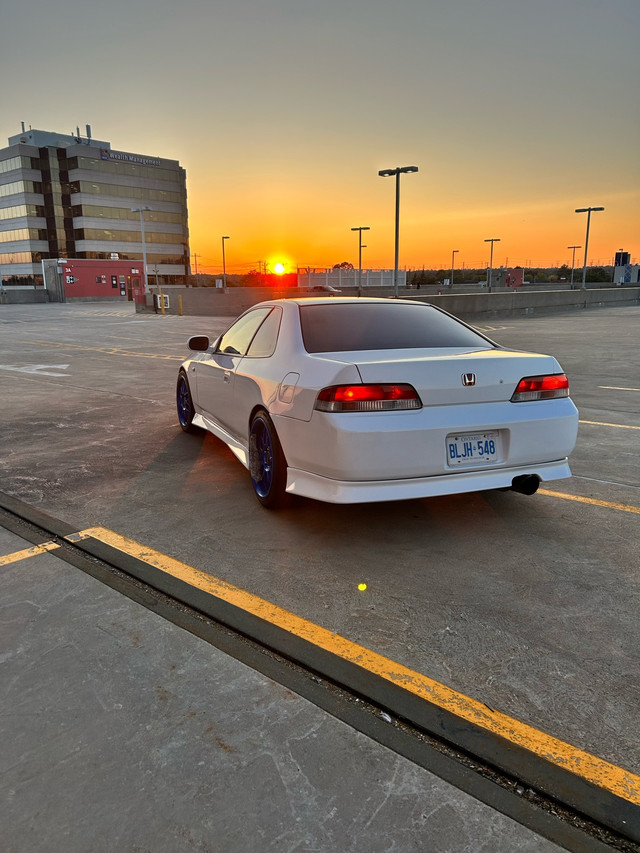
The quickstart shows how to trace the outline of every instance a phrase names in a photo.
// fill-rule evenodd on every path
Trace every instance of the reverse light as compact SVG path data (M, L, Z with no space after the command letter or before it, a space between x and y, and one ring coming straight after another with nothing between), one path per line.
M566 374L553 374L549 375L526 377L521 379L511 398L511 402L521 402L560 398L569 396L569 383Z
M344 385L332 386L324 389L318 394L314 408L319 411L330 412L377 412L419 409L423 406L415 389L410 384L362 384L360 385Z

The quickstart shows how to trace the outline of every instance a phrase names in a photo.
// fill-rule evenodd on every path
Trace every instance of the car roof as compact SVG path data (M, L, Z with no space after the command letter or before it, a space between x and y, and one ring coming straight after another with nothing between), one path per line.
M266 300L269 304L280 303L292 303L300 305L317 304L388 304L421 305L429 307L433 307L428 303L391 298L347 296L332 296L332 297L320 296L296 297L298 296L284 299Z

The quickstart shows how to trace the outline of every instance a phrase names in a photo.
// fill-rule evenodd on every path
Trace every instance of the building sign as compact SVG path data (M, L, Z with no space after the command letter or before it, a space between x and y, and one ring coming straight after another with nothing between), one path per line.
M136 163L143 165L161 166L161 160L158 158L149 158L136 155L119 152L111 151L107 149L100 149L100 155L102 160L111 161L122 161Z

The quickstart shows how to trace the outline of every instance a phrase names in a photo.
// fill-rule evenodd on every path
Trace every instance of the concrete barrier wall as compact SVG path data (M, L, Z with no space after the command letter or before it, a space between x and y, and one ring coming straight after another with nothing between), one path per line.
M437 295L426 300L463 319L476 320L480 317L486 319L524 316L636 304L640 304L640 288L610 288L582 290L529 292L516 291L500 293L484 293L468 295L458 294Z
M200 316L204 315L236 317L245 310L255 304L269 299L290 298L300 294L297 288L275 291L271 288L228 288L226 291L220 288L186 288L173 287L162 289L162 293L169 298L169 308L166 313L175 314L179 313L179 301L177 297L181 297L183 314ZM142 310L153 311L153 295L146 296L146 304Z
M39 289L15 287L4 287L0 289L0 304L38 304L48 302L47 293L41 286Z
M402 293L400 297L433 304L465 320L471 320L513 317L627 305L640 304L640 287L614 287L601 289L573 290L483 292L470 294L426 294L418 296L414 290ZM273 298L289 298L302 295L296 288L276 292L268 288L231 288L226 291L212 288L185 288L173 287L162 290L169 297L169 307L165 313L179 314L179 297L181 297L183 315L206 316L224 316L235 317L256 303ZM149 294L144 305L137 305L137 311L153 312L153 297ZM392 296L394 291L377 289L375 296ZM342 295L350 295L345 289Z
M615 287L611 286L584 290L551 289L547 290L518 289L493 292L480 291L473 293L445 293L418 291L414 289L401 289L400 297L434 304L463 319L473 322L483 319L514 317L627 305L640 304L640 287L634 286ZM276 291L270 288L230 288L226 291L213 288L191 288L172 286L162 289L169 299L168 314L179 314L179 297L181 297L183 315L235 317L256 303L273 298L290 298L306 294L296 288ZM12 288L0 288L0 304L30 304L47 302L47 292L42 288ZM137 311L154 312L153 297L148 295L144 304L136 306ZM374 292L364 294L374 296L393 297L393 288L376 288ZM343 288L342 295L355 295L356 289Z

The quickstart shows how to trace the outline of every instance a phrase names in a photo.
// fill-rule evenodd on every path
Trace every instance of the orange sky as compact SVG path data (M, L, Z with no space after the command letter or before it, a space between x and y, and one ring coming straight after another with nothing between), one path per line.
M488 265L490 246L484 239L491 237L501 238L494 246L494 265L551 266L571 262L571 245L584 246L586 214L575 214L575 206L605 206L605 212L592 214L589 243L589 263L608 264L619 247L638 255L638 198L629 192L602 192L594 198L573 198L531 203L507 198L490 206L480 203L463 208L446 198L431 205L423 202L425 176L421 173L401 177L400 267L449 267L453 249L457 249L454 265L472 267ZM394 267L395 180L378 178L375 170L371 190L364 192L363 215L358 215L358 203L344 201L336 205L316 188L309 193L318 199L313 205L289 192L284 199L275 186L261 197L246 191L241 195L263 225L258 234L247 228L245 206L230 208L225 218L229 237L225 247L227 271L239 273L258 266L258 261L273 263L279 259L291 269L301 266L331 266L344 260L358 265L358 234L350 228L369 225L371 231L363 232L363 268ZM210 232L205 211L192 201L190 205L192 254L197 253L199 272L213 272L221 266L221 237ZM583 249L576 250L576 265L582 265Z
M20 123L67 133L91 123L94 137L110 141L114 149L177 159L187 169L192 257L197 254L199 270L219 273L222 264L221 237L226 234L227 270L242 273L265 261L285 260L290 266L330 266L344 260L357 264L357 226L371 226L364 237L363 266L374 268L394 266L394 178L378 178L379 169L416 164L420 171L401 180L400 267L447 267L456 248L456 266L482 266L490 259L485 238L496 237L494 264L551 265L572 260L568 245L585 243L585 216L573 213L575 207L604 206L606 211L592 216L589 261L607 263L621 247L640 260L640 119L637 108L640 55L640 4L635 0L400 0L182 0L179 16L170 0L112 0L107 8L61 0L32 9L26 4L9 3L0 32L0 65L13 82L3 91L0 142L19 131ZM71 25L74 49L56 51L56 81L73 81L73 96L42 97L42 81L50 71L51 44L67 45ZM29 44L29 63L23 62L24 45Z

